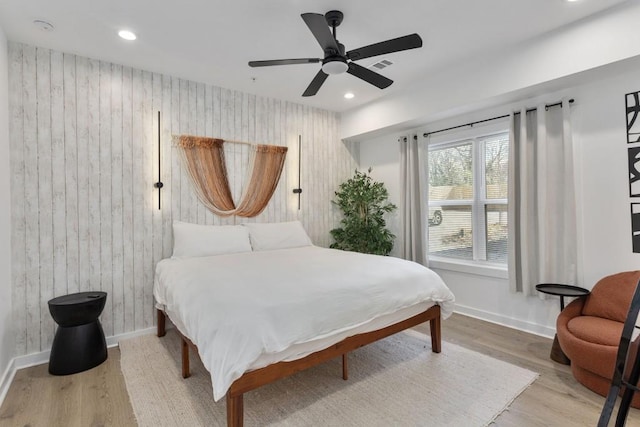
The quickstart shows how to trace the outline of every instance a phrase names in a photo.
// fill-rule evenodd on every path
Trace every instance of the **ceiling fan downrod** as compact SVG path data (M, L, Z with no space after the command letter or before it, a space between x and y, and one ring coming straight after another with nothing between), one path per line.
M329 75L342 74L348 70L348 64L345 55L345 46L338 42L336 28L342 23L344 16L342 12L335 10L333 10L326 13L325 16L327 23L332 29L332 34L338 48L336 53L333 48L325 52L325 57L322 62L322 71Z

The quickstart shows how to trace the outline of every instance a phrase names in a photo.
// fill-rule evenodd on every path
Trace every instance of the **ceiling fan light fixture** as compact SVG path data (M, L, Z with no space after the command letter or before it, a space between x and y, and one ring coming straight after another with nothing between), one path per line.
M137 35L131 31L122 29L118 33L118 35L123 39L129 41L133 41L137 39Z
M323 62L322 69L323 72L330 75L341 74L348 70L348 64L343 58L339 57L337 58L332 58Z

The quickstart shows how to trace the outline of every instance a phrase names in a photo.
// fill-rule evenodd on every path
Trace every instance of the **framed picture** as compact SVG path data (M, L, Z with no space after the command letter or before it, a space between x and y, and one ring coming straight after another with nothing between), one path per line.
M632 233L632 237L633 253L640 253L640 203L631 203Z
M628 148L628 158L629 166L628 164L629 174L630 197L640 197L640 145L639 147Z
M627 143L635 143L640 142L640 122L639 118L640 112L640 92L626 93L626 119L627 139Z

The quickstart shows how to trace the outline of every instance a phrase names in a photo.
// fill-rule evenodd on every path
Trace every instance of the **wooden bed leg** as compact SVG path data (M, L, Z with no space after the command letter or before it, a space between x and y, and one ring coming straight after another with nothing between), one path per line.
M430 329L431 339L432 351L436 353L441 353L441 318L442 317L438 316L430 320Z
M227 394L226 398L227 404L227 427L243 427L243 394L241 394L234 396Z
M342 356L342 377L344 381L348 380L348 353L344 353Z
M187 341L183 338L181 339L182 343L182 374L183 378L187 378L190 377L189 353L189 345Z
M165 336L166 332L166 317L165 313L161 310L157 308L157 337L161 337Z

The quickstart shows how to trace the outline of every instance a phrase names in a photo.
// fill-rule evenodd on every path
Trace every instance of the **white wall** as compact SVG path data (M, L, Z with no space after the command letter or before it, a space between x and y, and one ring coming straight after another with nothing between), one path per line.
M208 224L301 220L315 244L326 246L329 242L329 231L339 223L338 212L331 205L334 189L353 172L356 162L338 136L338 119L336 113L185 80L41 48L11 43L9 47L10 112L11 122L13 302L17 356L40 352L50 348L55 328L46 302L53 297L79 291L102 290L109 293L101 319L107 337L151 327L155 321L152 296L154 264L172 254L171 220ZM210 213L199 202L172 146L171 134L189 134L288 146L289 151L280 183L266 210L256 218L220 218ZM239 198L247 171L248 145L225 144L230 183L236 202ZM157 112L161 110L162 175L162 210L157 208L157 161ZM302 205L299 211L292 189L298 186L298 134L302 134Z
M575 98L575 104L571 107L576 161L580 261L579 284L590 289L599 278L619 271L640 269L640 254L632 254L630 212L625 121L625 93L640 91L640 57L601 68L588 76L592 81L558 91L540 87L536 87L537 97L477 111L417 127L419 133L507 113L523 106L537 106L541 101L553 102L568 96ZM537 297L527 297L509 292L507 280L439 269L437 271L445 280L456 296L458 311L545 335L552 335L555 329L555 320L559 310L558 300L554 297L545 301ZM383 181L390 191L392 200L399 200L399 159L398 132L391 132L360 143L361 168L372 166L374 178Z
M10 171L9 158L10 160L8 93L8 63L7 40L1 27L0 29L0 197L2 201L0 209L0 384L4 383L3 379L14 353L14 334L12 318L11 261L11 232L10 183ZM0 390L0 402L2 399L2 390Z
M403 240L401 230L402 212L400 204L401 199L399 175L399 159L400 155L399 144L397 136L386 135L373 140L366 144L366 148L363 149L361 144L359 155L360 169L364 171L372 167L371 176L377 181L384 182L389 194L389 201L399 207L396 211L385 216L388 228L393 231L396 236L393 249L390 255L400 257L402 252L401 248L403 244Z
M640 91L640 57L627 63L626 70L613 73L591 84L583 85L572 90L576 98L573 118L575 142L579 150L580 159L578 175L582 202L578 207L583 241L582 248L584 283L590 284L607 274L623 270L640 269L640 254L632 254L629 183L628 157L626 139L625 93Z

